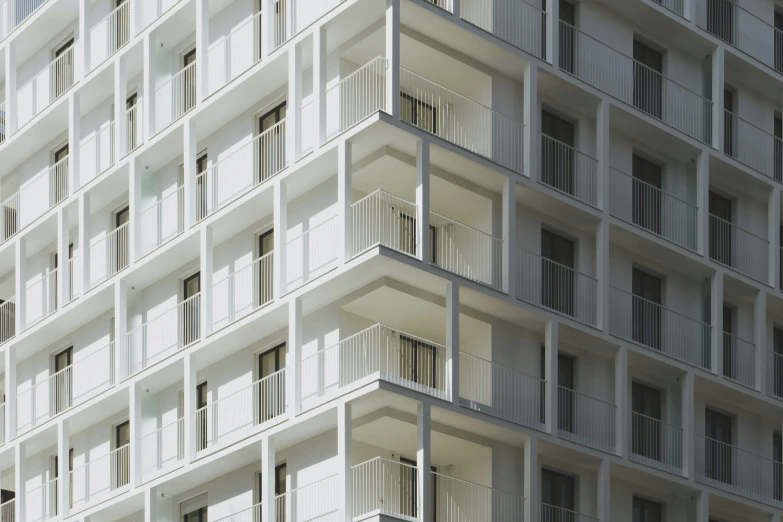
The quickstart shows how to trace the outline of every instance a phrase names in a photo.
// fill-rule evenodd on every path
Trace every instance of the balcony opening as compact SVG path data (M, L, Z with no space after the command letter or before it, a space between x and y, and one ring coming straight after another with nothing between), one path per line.
M657 118L662 120L663 94L663 53L634 38L633 46L634 72L633 105L643 111Z
M734 418L729 415L706 407L705 414L705 429L704 450L705 476L710 479L728 484L733 484L734 470L734 458L732 450Z
M663 294L663 282L660 277L644 270L633 267L633 307L632 311L633 321L633 340L639 343L657 350L661 350L661 309Z
M737 22L736 17L737 6L733 0L707 0L707 30L719 38L733 45L735 44L735 34L737 31Z

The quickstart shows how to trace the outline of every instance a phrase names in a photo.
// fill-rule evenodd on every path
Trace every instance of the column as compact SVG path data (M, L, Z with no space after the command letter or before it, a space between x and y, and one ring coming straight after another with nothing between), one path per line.
M524 450L524 507L525 511L523 520L533 521L538 520L539 478L538 455L538 441L537 436L531 434L525 443Z
M722 46L717 46L711 57L712 79L712 146L718 150L723 150L724 142L723 138L724 108L724 102L723 97L725 81L724 76L724 52Z
M15 29L16 11L16 2L7 2L6 10L7 14L6 18L3 22L3 37L5 38Z
M286 121L286 153L289 165L293 163L299 159L301 150L301 142L302 126L301 119L302 65L302 50L300 44L294 43L289 50L289 66L288 99L286 107L287 112Z
M385 33L385 51L387 62L386 80L387 84L386 89L386 97L385 110L395 118L400 118L400 102L399 98L400 86L400 0L386 0Z
M338 457L340 481L340 487L337 493L340 499L342 514L337 520L349 522L353 519L352 509L353 505L352 494L353 490L352 485L352 414L351 404L343 403L338 406L337 412L338 420L337 430L338 432Z
M197 201L201 199L197 193L197 174L196 170L197 142L197 132L194 121L188 118L184 124L184 208L185 212L184 221L184 226L186 230L192 226L197 222Z
M69 434L69 424L68 420L62 420L57 423L57 453L58 457L57 462L59 479L56 486L58 496L57 501L58 515L62 520L68 516L70 507L70 480L64 479L70 477L69 456L70 447Z
M315 112L316 122L308 122L309 126L315 123L317 126L317 143L314 145L317 147L326 142L326 95L327 73L327 30L322 26L317 26L313 31L313 92L315 107Z
M778 255L780 244L780 226L781 222L780 215L780 190L774 185L768 196L768 221L767 234L769 243L768 262L768 278L770 286L774 288L780 288L779 282Z
M610 522L611 506L610 488L611 484L611 460L604 458L599 462L597 473L597 508L598 522Z
M69 118L69 130L68 141L69 145L68 166L68 194L72 194L79 188L80 182L79 178L81 155L79 152L81 140L80 122L81 118L80 111L80 94L74 91L68 100Z
M287 281L285 259L286 251L285 253L286 238L288 229L287 224L287 187L285 182L277 178L274 182L274 199L273 222L274 237L273 238L274 245L273 266L273 294L276 301L286 293Z
M22 521L26 519L26 504L25 500L26 494L26 471L27 465L26 442L18 442L14 448L15 472L15 515L14 520Z
M70 301L71 275L69 255L69 230L70 226L69 217L69 212L66 206L60 206L57 212L57 246L58 268L57 283L58 309L63 307Z
M448 282L446 292L446 345L447 385L450 385L450 393L451 399L454 404L459 404L459 378L460 374L459 369L460 358L459 337L459 315L460 311L459 294L459 283L455 282Z
M417 483L418 509L418 518L420 522L431 522L432 507L431 482L430 478L431 468L431 409L429 403L419 403L417 411L417 467L418 479Z
M6 139L17 130L17 113L16 93L17 85L17 65L16 44L11 38L6 45L5 68L5 127ZM8 6L9 18L11 20L8 25L12 26L13 22L13 9L15 2L5 2Z
M765 289L761 289L757 293L754 300L754 351L755 355L754 364L754 388L760 391L765 390L764 367L766 360L767 334L767 293Z
M132 348L127 345L127 334L128 330L127 317L127 283L120 278L115 283L114 301L115 313L114 324L115 330L114 337L115 341L114 368L114 382L119 382L127 375L132 374L132 368L128 367L124 367L128 360L142 359L143 354L137 354L132 358L128 356L128 351Z
M128 8L129 24L129 41L132 41L135 36L139 33L143 25L143 9L138 0L130 0Z
M87 192L83 192L79 195L78 206L78 242L80 254L81 285L80 294L84 295L89 288L90 284L89 273L90 275L90 250L89 246L90 234L90 197Z
M16 347L12 344L7 344L4 350L5 376L5 395L6 399L5 412L5 442L7 443L16 437L17 405L16 394L17 390L16 353Z
M129 152L127 149L127 126L126 113L127 91L126 64L125 56L120 56L114 63L114 157L116 163ZM136 3L132 1L130 3L131 7Z
M545 348L544 352L545 362L545 378L546 382L545 387L546 392L545 401L545 416L546 432L554 435L557 431L556 421L557 417L558 375L558 322L554 320L548 320L545 326Z
M699 253L707 257L709 253L709 191L710 187L709 168L710 159L708 152L700 152L696 160L697 186L698 221L697 240Z
M515 279L514 277L517 260L516 206L517 202L516 197L517 182L512 178L509 177L504 180L502 207L503 230L502 275L503 291L512 296L516 296L515 289Z
M276 520L275 515L275 477L276 455L275 441L270 435L266 435L261 439L262 449L261 463L262 467L261 480L261 497L262 507L261 520L271 521Z
M263 60L267 58L275 48L275 16L270 15L275 11L275 0L261 0L262 10L261 23L264 25L261 31Z
M609 169L610 165L610 103L607 99L599 102L596 114L596 147L597 169L597 205L601 209L608 212L609 206L609 188L611 180Z
M615 386L616 422L615 426L616 434L615 438L616 442L616 454L622 457L627 457L628 453L626 431L629 424L628 419L629 414L628 397L628 373L627 348L625 345L621 345L615 354Z
M26 241L22 236L16 239L15 258L15 268L16 272L15 283L15 330L17 337L25 329L26 323L26 291L25 293L27 278L27 269Z
M537 66L532 61L525 64L525 69L523 89L524 123L524 145L525 149L524 158L524 175L532 179L537 179L538 175L537 170L537 161L539 153L539 122L540 112L538 106L537 71Z
M711 277L710 313L711 323L711 347L712 359L710 368L712 372L718 375L722 375L722 361L723 319L722 313L723 307L723 280L721 271L716 271Z
M697 494L696 501L696 522L707 522L710 520L709 511L709 492L705 491L701 491Z
M416 170L416 184L417 228L416 232L418 240L417 251L417 257L426 263L430 263L430 256L431 250L429 229L430 223L430 142L426 139L421 139L417 145Z
M155 40L152 31L144 35L143 45L144 55L143 80L143 100L144 104L143 113L143 131L147 140L155 135L155 78L156 56Z
M694 398L694 383L695 375L693 371L689 370L684 375L682 379L682 403L683 435L684 439L682 444L683 450L683 476L690 478L695 478L695 457L694 444L695 426L694 417L695 413Z
M78 0L79 17L78 18L78 36L75 43L76 47L76 54L74 62L74 78L75 82L80 81L87 73L91 71L91 58L90 27L87 26L88 17L90 10L91 4L90 0Z
M301 372L302 320L302 303L301 299L296 298L289 301L289 329L287 350L288 350L287 364L291 369L286 377L287 387L286 394L291 400L286 402L291 405L290 415L292 419L299 413L301 406L300 394Z
M144 490L144 522L158 522L157 511L157 488L153 487Z
M196 97L197 103L201 103L209 94L208 56L209 38L209 5L208 0L196 0L196 55L197 59L196 72Z
M128 243L129 247L128 257L130 263L134 263L142 256L141 247L141 234L143 233L141 226L141 211L142 194L141 182L142 170L139 158L136 156L129 161L129 207L130 219L128 225L129 239ZM148 230L143 232L152 234L153 232ZM157 229L154 232L157 238Z
M141 437L142 415L142 399L144 391L138 381L129 386L130 396L130 423L131 441L129 451L130 479L132 487L137 487L141 484L142 476L142 458Z
M206 226L201 230L200 241L201 245L200 268L200 274L201 282L199 310L200 310L200 321L203 326L200 333L203 339L212 334L212 309L213 279L213 258L214 254L213 233L212 226Z
M352 256L352 249L353 247L351 239L352 223L351 205L353 200L352 187L352 144L345 139L338 144L338 213L339 211L338 239L338 255L342 256L339 262L347 262Z
M194 352L188 352L184 358L184 434L185 458L188 463L194 461L196 455L198 440L197 442L196 416L197 370Z
M608 219L602 219L598 224L596 230L596 262L597 290L596 294L597 300L597 309L596 318L598 327L605 332L609 332L609 301L611 297L610 282L610 246L609 248L610 225Z
M546 0L545 9L547 14L546 35L546 61L554 65L558 65L559 37L559 30L560 26L559 19L559 0Z

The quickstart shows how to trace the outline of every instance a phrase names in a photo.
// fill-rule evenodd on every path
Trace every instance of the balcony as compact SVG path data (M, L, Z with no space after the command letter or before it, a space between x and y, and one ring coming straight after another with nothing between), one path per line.
M681 474L683 455L683 428L634 411L630 411L630 449L629 458L639 463L675 474Z
M711 140L712 101L624 54L612 48L565 22L560 21L559 68L565 72L571 74L588 84L701 142L709 144Z
M334 522L338 520L340 492L338 478L338 474L328 477L276 496L275 501L275 518L279 520L314 521Z
M695 252L698 247L697 223L698 219L698 207L672 194L611 167L610 199L609 211L611 215L627 223L637 226L673 243Z
M540 520L543 522L599 522L598 518L590 516L574 511L541 502L539 503L540 515Z
M783 463L696 433L694 443L696 480L714 487L761 502L779 507L783 506L783 494L781 477L783 476Z
M580 444L611 453L615 452L615 434L616 406L572 389L562 386L558 386L558 437Z
M3 522L14 522L16 509L15 504L15 498L0 504L0 519Z
M303 358L301 362L301 398L303 410L309 409L375 380L381 379L406 388L437 397L447 399L449 395L446 376L446 347L442 345L402 332L382 324L376 324L325 349ZM415 366L411 361L418 361Z
M109 279L126 268L129 263L129 223L127 222L101 237L92 241L89 248L90 262L89 288L92 288Z
M516 294L519 299L564 315L589 326L596 326L597 280L572 268L519 248L517 279L519 286Z
M767 385L767 393L770 395L783 400L783 354L781 354L771 350L767 350L767 363L766 367Z
M0 345L1 345L15 337L16 324L15 317L15 299L13 296L8 299L0 303Z
M57 299L57 285L58 269L56 268L43 273L26 284L25 298L26 314L24 329L27 329L48 317L52 314L57 311L58 306Z
M43 522L53 519L57 517L57 483L58 479L55 478L35 487L27 489L25 493L25 513L24 518L25 522ZM15 519L11 518L12 522Z
M247 316L274 300L273 285L273 269L274 251L256 259L249 264L232 272L227 276L213 284L213 332L221 329Z
M261 521L263 517L261 509L263 504L259 502L251 507L231 514L227 516L216 519L215 522L246 522L244 521L252 522Z
M490 2L479 0L463 0L460 6L460 16L464 21L468 22L518 48L541 59L546 59L546 50L545 31L547 15L545 11L523 0L494 0Z
M75 83L74 63L75 57L75 47L72 45L39 72L30 80L18 88L16 94L16 99L18 115L18 127L21 128L66 93Z
M541 182L546 185L556 190L594 207L598 206L598 186L597 167L598 163L596 159L576 149L545 134L540 134L542 155L541 160Z
M131 36L130 11L130 2L123 2L90 29L90 63L93 70L107 60L130 41Z
M136 104L126 110L124 123L126 132L126 141L124 151L125 155L129 154L134 151L144 143L143 123L142 114L143 100L138 97Z
M156 88L154 93L155 99L155 128L158 133L195 108L197 101L197 78L196 73L197 61L194 60Z
M140 439L142 458L142 478L146 480L159 472L167 471L175 468L184 460L184 418L180 418L175 421L144 435Z
M352 255L356 256L376 246L381 246L416 257L418 251L414 226L415 218L418 214L417 205L382 190L378 190L351 205L351 222L353 226L353 231L351 239Z
M723 331L723 376L749 388L755 388L755 355L756 349L755 344L730 333Z
M16 2L15 20L9 20L9 28L12 30L20 25L36 12L40 8L50 0L21 0ZM3 6L3 13L7 13L8 5Z
M609 330L612 335L641 345L694 366L709 370L711 366L711 326L661 305L611 286L610 291Z
M208 50L209 77L208 88L210 95L222 88L261 60L262 56L262 14L260 11L234 28L230 32L213 43Z
M376 112L382 110L388 110L386 106L386 78L388 63L386 59L379 56L344 78L337 84L327 89L325 97L326 109L326 138L330 139L344 132ZM316 137L312 131L303 136L303 150L311 149L315 144ZM307 112L310 116L311 120L316 117L315 111L311 108ZM306 114L303 109L302 120L309 121L304 119Z
M145 256L181 234L184 230L184 187L180 186L164 196L141 212L140 216L141 256Z
M94 133L81 142L79 149L80 161L78 176L79 187L82 187L105 172L114 165L115 161L114 146L114 121L109 121L103 125Z
M709 219L709 256L713 261L731 268L744 275L763 283L768 280L768 255L769 243L766 239L744 229L735 224L710 214Z
M337 266L338 256L337 248L338 240L338 216L335 215L308 229L299 235L287 241L285 253L286 265L286 292L290 292L319 277Z
M130 444L127 444L98 457L91 457L88 463L75 468L70 472L71 490L71 505L90 505L104 501L121 493L125 490L130 488Z
M783 33L773 25L751 13L732 0L707 0L706 5L706 15L698 20L698 26L776 71L783 72Z
M783 182L783 140L763 129L725 109L724 114L724 153L732 158L766 176L779 182Z
M665 8L682 17L685 17L685 0L652 0L653 2L658 4Z
M143 30L153 23L165 13L177 5L182 0L158 0L154 2L150 2L140 3L139 6L141 9L142 23L141 25Z
M460 405L517 424L541 430L545 430L545 420L544 403L546 392L546 381L536 377L521 373L465 352L461 352L459 372L460 384Z

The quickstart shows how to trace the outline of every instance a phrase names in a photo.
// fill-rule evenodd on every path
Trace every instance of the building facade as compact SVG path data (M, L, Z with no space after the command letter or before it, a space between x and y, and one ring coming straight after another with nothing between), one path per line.
M340 522L354 520L445 522L779 522L783 510L783 267L781 263L783 156L783 6L766 0L0 0L0 387L0 522L88 521L93 522Z

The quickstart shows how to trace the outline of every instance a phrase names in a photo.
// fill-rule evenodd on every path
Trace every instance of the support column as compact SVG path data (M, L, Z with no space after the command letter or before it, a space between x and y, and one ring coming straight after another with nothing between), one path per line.
M704 256L708 256L709 252L709 191L710 187L709 166L710 159L708 152L700 152L696 160L697 190L698 221L697 240L699 253Z
M142 194L141 182L142 170L140 161L138 156L133 158L129 162L129 212L131 217L128 226L128 231L130 236L128 258L131 264L135 263L142 255L141 248L141 211Z
M152 31L144 35L143 45L144 57L143 80L143 95L144 109L142 114L144 123L144 134L147 140L154 136L156 131L155 120L155 80L156 58L155 40Z
M87 26L88 17L90 10L91 4L90 0L78 0L78 8L79 12L78 23L78 36L75 43L76 47L76 56L74 62L74 80L77 82L84 78L85 75L91 71L91 58L90 27Z
M144 391L138 381L130 385L130 423L131 441L129 451L131 486L135 488L141 484L142 474L142 459L141 436L142 414L142 399Z
M558 377L558 322L554 320L548 320L545 326L545 348L544 352L545 362L545 378L546 382L545 387L546 392L545 401L545 418L546 432L552 434L557 434L557 428L556 421L557 417Z
M338 430L338 457L340 481L340 489L338 493L341 504L342 515L337 519L340 521L350 522L353 518L352 508L353 504L352 493L353 491L352 484L352 410L350 404L344 403L338 405L337 413L338 417L337 432Z
M200 238L201 242L200 271L201 284L200 311L200 319L203 326L200 333L202 338L205 338L212 333L212 308L213 278L213 258L214 254L213 233L212 226L207 226L202 229Z
M395 118L400 118L400 102L399 98L400 86L400 0L386 0L385 33L385 53L387 61L386 82L386 99L385 110Z
M695 373L689 370L684 375L682 379L682 408L683 430L683 476L690 478L695 478L695 457L694 444L695 426L694 385Z
M196 97L197 103L201 103L209 94L208 50L209 42L209 4L208 0L196 0L196 55L197 59L196 72Z
M5 376L5 382L4 380L6 401L5 410L5 442L7 443L16 437L17 411L17 399L16 401L17 389L16 354L16 346L12 344L7 344L4 350Z
M126 56L120 56L114 63L114 145L115 163L118 163L119 159L123 157L128 153L127 146L126 104L127 100ZM136 3L131 0L130 3L131 7Z
M71 275L69 255L69 246L70 242L69 233L70 228L69 219L69 212L66 206L60 206L57 212L57 250L58 264L57 287L58 309L62 308L70 301Z
M81 141L81 135L80 122L81 118L80 111L80 93L77 91L72 93L68 100L69 118L69 130L68 141L69 145L68 166L68 194L72 194L79 188L80 184L79 174L80 170L80 160L79 145Z
M430 141L422 138L417 145L416 170L416 185L417 227L416 234L418 239L417 252L417 257L426 263L431 262L431 251L429 227L430 223Z
M460 309L459 296L459 283L455 282L448 282L446 292L446 349L447 371L447 385L450 385L450 396L453 403L458 405L460 396L459 389L459 378L460 374L459 367L460 362L459 329L460 325L459 320Z
M628 366L627 355L628 353L626 345L621 345L615 354L615 400L617 417L615 426L616 451L617 455L625 458L628 454L626 430L629 424L628 419L629 414L628 397Z
M274 299L277 300L286 293L287 281L285 259L286 254L285 249L287 233L288 229L287 224L287 187L284 181L277 179L274 182L273 239L274 244L273 265L273 291Z
M17 117L18 113L16 100L17 80L17 64L16 43L11 39L6 45L5 68L5 134L6 139L16 131L18 122ZM8 25L13 26L13 13L16 2L6 2L8 9L10 21Z
M417 483L418 507L418 520L421 522L430 522L432 519L432 501L430 473L431 473L431 409L429 403L419 403L417 411L417 469L418 479Z
M17 337L26 328L26 296L27 266L26 241L23 237L19 237L16 242L15 255L15 268L16 272L15 283L15 330Z
M611 483L611 461L605 458L600 461L597 472L597 508L598 522L609 522L611 511L611 499L610 495Z
M197 133L194 121L191 119L187 119L184 125L184 206L185 214L184 225L186 230L194 225L197 220L197 196L196 192L197 182L197 172L196 157L198 153L197 148Z
M190 352L185 355L184 360L184 434L185 458L188 463L195 461L197 446L196 411L197 401L197 370L194 352Z
M535 435L529 435L524 447L524 507L525 511L523 520L534 521L538 520L539 492L538 440Z
M313 92L315 107L315 113L317 129L316 135L317 139L316 148L326 142L326 95L327 73L327 32L323 26L317 26L313 31Z
M275 10L275 0L261 0L262 8L261 22L263 26L261 33L262 40L262 58L266 59L275 48L275 16L272 14Z
M723 151L724 146L724 101L723 97L725 81L724 72L724 52L722 47L718 46L713 53L711 57L712 75L712 145L715 149Z
M286 119L286 155L288 163L292 164L300 158L301 149L302 119L301 120L302 80L302 53L301 44L293 43L289 50L289 66L288 99L286 107L287 114Z
M596 230L596 259L597 291L597 308L596 319L598 327L605 332L609 332L609 304L611 296L610 283L610 273L611 269L610 264L610 227L608 219L602 219L598 224Z
M114 368L114 382L118 383L127 375L131 375L132 369L125 367L126 361L137 359L128 356L127 335L128 330L127 319L127 284L121 278L115 281L114 303L115 311L114 325L115 329L114 337L115 341Z
M140 4L140 0L130 0L128 8L129 24L130 33L129 38L132 41L139 33L143 25L143 9Z
M352 144L345 139L338 144L338 210L340 223L338 227L338 244L338 254L341 256L340 263L347 262L352 256L352 251L353 247L351 239L352 223L351 205L353 200L352 187Z
M696 501L696 522L709 522L710 518L709 513L709 492L705 491L702 491L697 494Z
M559 39L559 30L560 26L559 17L559 0L546 0L545 9L547 14L546 35L546 61L554 65L558 65Z
M513 178L506 178L504 182L502 207L503 219L503 234L502 285L504 292L514 297L516 296L515 286L516 282L514 277L517 260L516 203L517 205L516 194L517 183Z
M768 222L767 233L769 245L768 260L768 280L770 285L774 288L780 288L779 279L780 272L778 262L778 253L780 249L780 225L781 221L780 216L780 191L775 185L771 190L768 197Z
M597 169L597 204L600 209L607 211L609 207L609 188L611 179L609 170L610 166L610 103L607 99L599 102L596 114L596 147Z
M61 519L67 518L70 510L70 480L63 480L62 478L70 477L69 456L70 449L69 432L69 424L68 420L62 420L57 423L57 453L58 457L57 462L57 471L59 479L56 486L58 495L57 501L58 515Z
M81 285L80 294L83 295L89 290L90 284L90 250L89 246L90 236L90 197L87 192L83 192L79 195L78 206L78 242L80 254Z
M538 106L537 71L537 66L530 60L525 66L523 93L524 127L524 175L531 179L538 179L537 165L540 148L539 131L540 126L539 123L540 112Z
M716 271L711 277L710 313L711 323L711 351L712 357L710 369L714 373L718 375L722 375L722 357L723 349L722 345L723 335L723 277L721 271Z
M153 487L144 490L144 522L158 522L157 511L157 488Z
M15 472L15 520L21 521L26 520L26 471L27 465L26 442L18 442L14 448Z
M261 520L271 521L276 520L275 515L275 481L276 451L274 438L266 434L261 441L262 447L261 466L262 464L261 483L261 499L262 507Z
M767 334L767 302L766 298L767 292L763 289L757 292L754 302L754 352L755 356L754 363L754 388L763 392L765 388L764 367L766 360Z
M290 400L286 402L291 405L290 415L292 419L299 413L301 406L300 394L301 384L301 356L302 334L302 304L301 299L296 298L289 301L289 329L287 351L288 349L287 364L291 370L286 377L287 387L286 393Z

